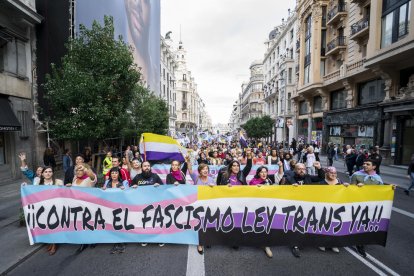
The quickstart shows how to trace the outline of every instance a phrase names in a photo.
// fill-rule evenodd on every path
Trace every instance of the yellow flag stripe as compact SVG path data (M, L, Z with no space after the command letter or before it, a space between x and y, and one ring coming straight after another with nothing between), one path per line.
M178 145L180 146L178 142L174 139L168 136L159 135L151 133L142 133L144 142L153 142L171 144Z
M198 187L198 200L205 200L219 198L271 198L287 200L307 201L312 202L343 203L347 203L369 201L374 201L393 200L394 195L394 191L390 185L370 185L359 187L352 185L348 187L341 185L329 186L331 185L305 185L296 187L285 185L274 185L257 187L249 186L235 186L231 187L223 186L213 186L215 187L201 186Z

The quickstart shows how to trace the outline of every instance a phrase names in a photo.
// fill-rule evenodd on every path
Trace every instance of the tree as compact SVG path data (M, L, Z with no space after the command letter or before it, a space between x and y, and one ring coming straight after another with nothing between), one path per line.
M130 119L128 123L128 128L124 131L123 135L126 137L140 137L142 133L147 132L164 135L166 135L169 123L169 113L168 107L165 101L157 97L142 87L138 87L138 90L132 102L131 111L131 115Z
M60 69L52 64L51 74L46 76L45 88L47 92L46 96L50 110L49 114L45 114L54 138L71 140L92 138L117 137L129 116L127 112L131 105L131 100L137 97L136 92L143 90L138 88L141 76L134 63L131 48L124 43L121 36L118 40L114 39L113 17L104 16L104 27L94 20L91 30L80 24L79 35L67 44L68 53L63 57Z
M249 137L258 139L261 138L269 137L273 132L274 121L272 120L270 116L266 115L262 117L257 117L249 119L246 123L242 125L242 127L246 132Z

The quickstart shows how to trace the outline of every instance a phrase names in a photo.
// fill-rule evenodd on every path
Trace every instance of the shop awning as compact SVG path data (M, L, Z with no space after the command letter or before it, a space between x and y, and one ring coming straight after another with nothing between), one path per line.
M0 132L15 131L20 131L21 129L21 125L13 111L7 98L0 97Z

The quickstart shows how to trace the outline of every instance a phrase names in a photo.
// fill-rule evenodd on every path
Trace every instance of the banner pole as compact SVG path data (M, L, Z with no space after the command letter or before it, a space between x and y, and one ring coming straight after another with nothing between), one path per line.
M144 161L148 161L146 159L146 148L144 135L142 133L143 138L143 142L144 152Z

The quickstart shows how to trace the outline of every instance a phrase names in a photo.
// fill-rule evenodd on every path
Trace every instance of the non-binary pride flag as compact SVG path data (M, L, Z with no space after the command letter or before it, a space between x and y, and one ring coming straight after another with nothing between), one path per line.
M170 137L151 133L142 133L140 141L140 151L143 156L144 160L154 161L163 160L173 160L184 161L184 157L187 153L187 150L183 147L174 139Z
M22 201L30 243L70 243L79 244L102 243L139 242L212 245L267 246L277 245L334 247L361 244L379 244L385 246L391 214L394 192L390 185L368 185L363 187L336 185L305 185L294 187L289 185L253 186L228 186L162 185L158 187L147 186L124 190L88 188L26 185L21 187Z

